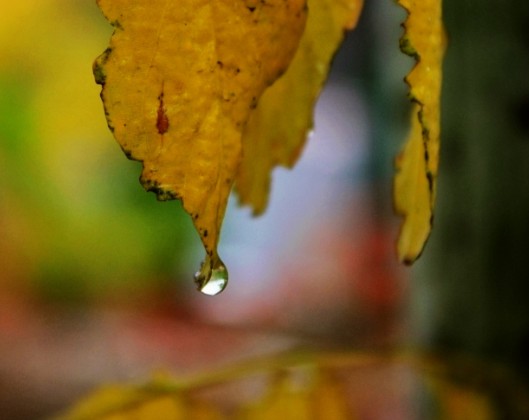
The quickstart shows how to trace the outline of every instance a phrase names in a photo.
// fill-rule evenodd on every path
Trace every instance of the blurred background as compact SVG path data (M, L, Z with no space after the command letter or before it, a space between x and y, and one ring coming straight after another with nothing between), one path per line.
M529 230L529 3L519 0L506 5L497 0L445 0L445 17L450 43L445 65L442 158L435 228L421 260L411 269L397 265L394 249L399 220L392 215L391 186L393 159L406 136L409 107L403 78L413 62L397 50L405 13L389 0L368 0L357 30L348 35L315 111L315 129L295 170L276 169L268 212L256 220L231 200L219 250L231 273L228 290L213 298L198 294L191 277L202 259L202 249L190 221L178 202L160 203L139 185L140 163L128 161L108 130L90 64L106 47L112 30L92 0L20 0L4 4L0 24L0 414L13 419L40 418L63 408L97 385L115 381L143 381L157 368L183 375L254 357L300 348L376 351L397 348L431 350L445 356L461 354L516 373L521 381L529 380L529 268L526 243ZM367 397L362 418L423 418L407 405L375 404ZM373 389L389 379L378 372ZM395 387L402 383L402 376L390 375ZM392 417L378 411L391 408Z

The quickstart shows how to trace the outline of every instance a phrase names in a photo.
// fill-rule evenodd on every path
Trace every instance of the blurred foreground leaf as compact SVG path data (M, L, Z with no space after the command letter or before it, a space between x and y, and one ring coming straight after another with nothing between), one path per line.
M274 420L279 419L350 420L356 418L350 410L347 400L347 394L343 384L326 370L313 362L308 365L296 366L296 354L288 357L268 360L271 364L263 364L257 361L253 364L237 367L197 379L185 381L176 381L166 377L156 379L144 386L104 386L78 403L66 414L59 418L63 420L116 419L182 419L205 420L225 419ZM255 401L243 402L237 406L227 410L222 402L212 403L193 394L198 390L239 379L261 370L269 376L268 385L263 395ZM294 370L289 366L294 361Z
M134 386L106 386L79 402L58 420L133 419L232 419L265 420L287 419L336 420L353 420L357 418L387 418L470 419L528 418L529 412L527 391L516 378L499 367L466 359L446 359L413 353L304 353L295 352L238 364L215 372L208 372L188 378L159 377L144 385ZM261 391L247 393L248 389Z
M178 420L182 419L213 420L224 418L217 411L206 404L192 404L185 400L182 395L178 394L153 393L149 391L133 387L119 386L105 386L78 404L64 419L77 420L99 419L104 420L125 420L129 419L148 420Z

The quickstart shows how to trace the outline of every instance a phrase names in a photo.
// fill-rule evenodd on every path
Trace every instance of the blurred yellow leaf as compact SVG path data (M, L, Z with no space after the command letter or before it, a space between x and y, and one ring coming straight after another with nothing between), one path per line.
M438 169L440 130L440 98L442 71L442 61L445 45L444 33L442 23L442 13L441 0L400 0L397 2L407 10L408 16L404 24L405 32L401 40L401 50L416 59L417 63L405 79L410 87L410 98L414 102L411 132L404 149L395 161L397 170L394 186L394 200L396 212L404 217L397 246L399 259L404 262L410 264L420 255L431 230L436 189L436 180Z
M343 386L338 379L322 371L313 368L308 371L302 370L298 372L280 373L271 384L265 396L258 402L241 407L238 414L238 418L256 420L273 420L281 418L325 420L351 420L355 419L348 406L348 396Z
M242 419L261 420L269 420L282 418L289 419L297 419L302 420L311 418L311 407L310 394L303 384L298 384L294 382L292 376L285 373L280 373L273 380L267 392L262 399L255 403L241 408L238 418Z
M297 48L306 20L306 0L231 1L185 0L174 2L163 0L98 0L99 7L115 28L109 47L94 63L94 73L97 82L103 86L102 93L108 124L127 156L143 163L141 182L147 190L155 192L160 200L181 199L185 209L191 216L206 251L206 258L197 279L198 284L205 284L216 271L226 278L227 274L217 252L217 244L227 201L241 157L241 136L251 111L256 105L264 89L273 83L287 68ZM217 287L204 293L215 294L224 288L227 278Z
M378 418L386 416L402 418L414 414L420 418L461 419L492 419L497 417L500 401L504 410L513 418L527 418L527 390L513 377L502 370L501 375L492 374L489 364L465 359L463 363L415 353L396 352L366 353L349 352L343 353L319 353L293 352L228 366L216 371L203 372L195 376L175 379L167 375L159 375L147 384L138 386L106 386L80 401L59 419L66 420L113 419L149 419L153 418L203 420L237 419L244 420L308 419L315 420L353 420L357 418ZM417 412L417 398L424 403ZM381 407L371 406L374 401L380 401ZM399 396L399 404L394 406L395 396Z
M142 387L124 386L105 386L79 402L59 419L66 420L82 420L103 419L108 420L145 419L171 419L216 420L226 418L226 408L219 399L212 402L196 395L192 398L193 392L212 385L207 376L201 381L186 381L173 382L170 377L165 376ZM267 370L271 380L263 396L254 402L241 401L231 409L231 418L254 420L273 420L281 418L325 420L350 420L354 418L348 405L349 396L339 377L332 372L317 365L309 364L294 369L276 370L270 365ZM234 379L227 370L224 382ZM214 374L214 382L220 377ZM259 364L258 368L267 367ZM238 370L238 375L245 372Z
M455 384L436 378L430 378L429 384L433 389L438 402L440 415L439 418L445 420L491 420L499 418L492 401L490 397L484 393L474 389Z
M353 420L357 418L350 411L348 404L348 397L346 389L338 379L325 372L320 372L318 378L315 389L313 392L314 410L314 418L324 420Z
M130 386L106 386L79 402L59 419L66 420L93 420L97 419L106 420L185 420L189 419L200 420L220 420L225 417L216 409L206 402L192 402L186 399L183 392L172 392L154 391L150 389L142 389Z
M59 418L71 420L82 420L108 418L112 415L117 415L123 411L125 407L137 406L145 397L143 392L133 387L106 385L79 402L65 415Z
M177 398L173 396L163 396L141 403L136 406L124 411L121 415L123 419L131 419L154 420L161 419L174 420L187 419L185 406L181 400L181 398Z
M302 37L299 48L287 72L263 94L255 111L251 115L243 137L243 146L244 154L236 181L236 185L241 204L251 205L255 215L264 212L267 203L271 171L276 165L293 166L302 150L308 131L312 128L313 107L327 77L331 61L344 36L345 30L353 29L359 17L363 0L308 0L309 14L305 31Z

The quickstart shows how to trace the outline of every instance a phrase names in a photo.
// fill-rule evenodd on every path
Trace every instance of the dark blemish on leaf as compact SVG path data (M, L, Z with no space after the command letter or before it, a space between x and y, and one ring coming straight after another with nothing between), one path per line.
M399 41L399 46L401 51L405 54L413 58L418 59L418 54L416 50L412 45L408 37L407 36L403 36Z
M93 65L93 72L96 84L103 85L105 84L106 80L106 75L104 71L103 70L101 63L97 60L96 60Z
M167 201L177 199L179 198L177 194L172 191L168 190L160 189L158 189L154 191L156 193L156 197L158 201Z
M207 229L203 231L203 236L206 237L208 236L208 230Z
M422 130L422 135L424 139L429 139L430 137L430 132L428 128L424 127ZM420 120L421 124L423 124L422 113L420 115Z
M253 96L249 108L251 109L255 109L257 106L258 102L257 97Z
M254 6L247 6L247 8L250 12L254 12L256 9L256 7Z
M117 20L115 20L109 23L115 28L121 30L123 30L123 26L121 25L120 21L116 19Z
M149 179L144 179L142 175L142 177L140 177L140 181L145 189L149 192L155 192L158 201L165 201L177 199L181 198L177 193L171 190L167 189L163 187L156 181Z
M222 61L218 60L217 63L218 67L222 69L224 65Z
M126 157L130 160L134 160L132 156L132 155L131 151L126 149L122 149Z
M404 265L408 266L412 265L415 260L411 258L407 257L403 260Z
M235 92L229 92L229 93L225 95L223 99L224 99L225 102L229 102L235 99L237 95L236 94Z
M112 48L108 47L99 57L97 57L93 64L93 73L97 84L104 85L106 81L106 75L104 71L103 67L108 60L109 56L112 52Z
M148 191L152 190L151 189L151 188L155 188L158 184L154 181L150 179L145 179L143 175L141 176L140 177L140 182L144 188Z
M159 106L157 112L157 119L156 126L158 131L161 135L165 134L168 130L169 126L169 120L164 106L164 102L163 97L164 99L163 83L162 86L162 90L158 98L159 102Z
M433 183L434 185L434 177L431 171L427 171L426 175L428 182L428 187L430 192L433 192L434 188Z
M295 14L296 18L300 18L305 15L308 11L308 6L307 2L305 2L302 8Z

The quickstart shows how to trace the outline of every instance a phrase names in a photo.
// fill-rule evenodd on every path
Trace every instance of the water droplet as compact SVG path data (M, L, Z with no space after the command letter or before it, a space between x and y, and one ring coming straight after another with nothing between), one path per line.
M228 272L225 266L218 256L212 261L208 255L206 258L202 264L201 269L195 274L194 279L198 289L202 293L210 296L214 296L222 292L228 284Z

